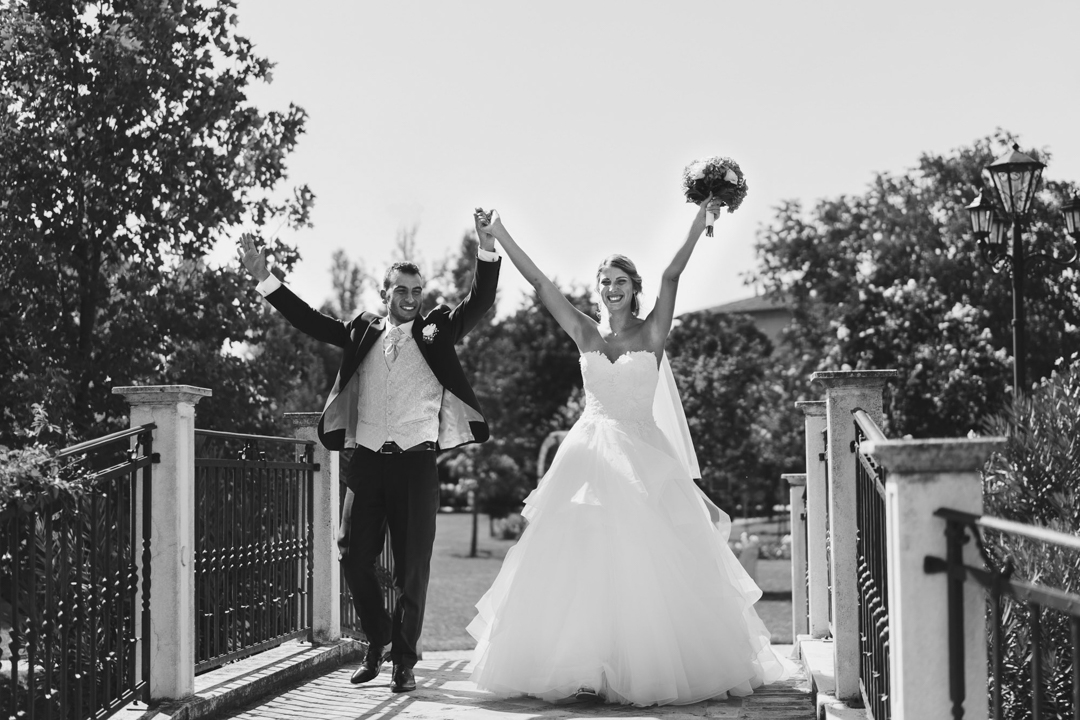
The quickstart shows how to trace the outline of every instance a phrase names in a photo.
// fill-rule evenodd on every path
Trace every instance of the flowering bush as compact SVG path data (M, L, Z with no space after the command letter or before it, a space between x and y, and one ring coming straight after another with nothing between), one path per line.
M495 537L505 540L514 540L519 538L526 528L528 523L523 516L517 513L511 513L505 517L494 520L494 533Z
M77 464L73 462L62 462L55 459L55 449L48 446L43 439L46 435L58 433L60 429L49 422L44 408L39 404L33 404L32 409L34 418L32 427L23 433L33 441L22 447L16 448L0 445L0 510L14 508L27 512L39 509L63 496L75 496L81 492L77 477Z
M748 535L743 532L739 539L729 541L729 547L737 556L747 547L756 544L758 551L758 559L791 560L791 537L789 533L779 537L767 535L763 537L758 535Z
M984 506L987 514L1015 521L1042 526L1073 535L1080 532L1080 374L1080 367L1074 354L1071 368L1059 361L1060 369L986 425L991 434L1009 437L1004 454L993 456L984 470ZM1077 551L1002 533L986 533L987 550L1000 568L1007 562L1014 568L1013 577L1075 594L1080 593L1080 564ZM1004 665L1002 681L1003 717L1024 717L1031 707L1030 659L1031 643L1026 606L1007 599L1003 604ZM1042 706L1047 717L1064 717L1072 713L1069 615L1049 610L1043 613L1041 628L1044 697Z
M896 279L884 286L869 281L859 289L856 302L845 305L844 314L828 323L836 341L828 348L823 366L829 369L898 369L901 380L889 387L887 413L890 432L928 436L952 436L965 434L980 420L971 418L971 407L984 407L989 400L1000 402L1012 362L1005 348L995 346L989 327L991 321L987 310L949 297L948 289L932 277L919 282L912 278Z

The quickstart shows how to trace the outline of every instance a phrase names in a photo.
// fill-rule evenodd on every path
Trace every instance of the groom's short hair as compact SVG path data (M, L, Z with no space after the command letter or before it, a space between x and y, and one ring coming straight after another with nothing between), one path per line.
M396 272L420 276L422 285L424 281L423 276L418 266L414 263L406 261L400 261L392 264L387 270L384 276L383 289L389 290L392 275Z

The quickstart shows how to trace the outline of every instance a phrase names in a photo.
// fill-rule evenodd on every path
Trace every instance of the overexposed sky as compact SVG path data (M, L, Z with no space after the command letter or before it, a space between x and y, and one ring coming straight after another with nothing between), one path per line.
M1002 127L1020 134L1026 144L1052 150L1047 177L1080 181L1080 3L1070 0L889 2L608 0L474 1L239 0L239 32L254 41L258 52L276 62L273 84L253 88L249 98L263 110L284 109L293 101L309 113L307 131L289 162L289 185L307 183L316 195L313 229L280 232L304 257L289 283L315 306L328 297L330 256L339 247L381 274L398 230L415 225L421 259L431 262L456 249L477 205L499 210L508 229L547 273L562 282L592 282L597 262L614 251L637 261L649 299L696 211L681 197L681 169L695 158L726 154L741 163L750 191L740 210L719 220L716 238L703 238L680 284L677 313L754 295L740 275L754 266L753 237L781 200L796 198L809 205L819 198L863 192L875 171L901 171L915 164L920 152L946 152ZM500 313L515 308L527 286L507 261L502 272Z

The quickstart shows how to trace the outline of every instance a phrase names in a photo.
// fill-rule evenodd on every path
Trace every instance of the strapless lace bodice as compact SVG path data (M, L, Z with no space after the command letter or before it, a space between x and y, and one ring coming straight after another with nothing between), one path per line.
M658 378L658 369L656 357L651 351L633 351L623 354L612 362L600 351L591 351L581 355L580 360L586 404L582 418L641 422L653 420L653 404Z

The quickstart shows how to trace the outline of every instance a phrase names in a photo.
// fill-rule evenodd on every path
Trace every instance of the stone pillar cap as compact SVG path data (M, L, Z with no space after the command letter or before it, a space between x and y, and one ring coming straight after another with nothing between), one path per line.
M811 376L811 381L820 383L826 387L863 386L870 387L883 385L886 380L897 377L899 373L893 369L879 370L839 371L822 371L814 372Z
M806 473L790 473L788 474L782 474L781 479L785 481L790 485L797 486L805 485L807 476Z
M824 416L826 412L826 400L803 400L795 402L795 406L803 411L805 415L813 417L818 416Z
M130 405L163 405L184 402L194 404L203 398L212 396L212 389L186 385L147 385L145 386L128 386L114 387L111 392L123 396Z
M284 413L283 418L290 426L295 428L310 427L316 427L323 413L317 412L298 412Z
M1005 437L983 437L985 438L904 439L863 442L860 447L887 471L886 478L890 481L895 479L895 474L926 474L950 472L979 471L992 454L1003 450L1007 441Z

